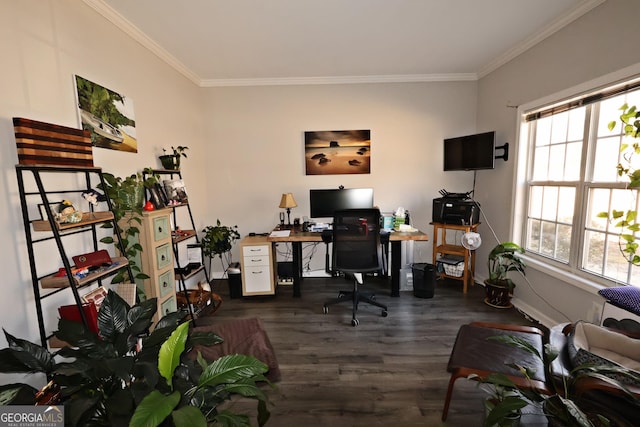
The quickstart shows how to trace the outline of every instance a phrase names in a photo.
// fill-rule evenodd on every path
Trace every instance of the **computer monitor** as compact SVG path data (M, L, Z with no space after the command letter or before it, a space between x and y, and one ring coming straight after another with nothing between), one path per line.
M309 193L310 199L310 217L315 219L320 218L332 218L335 211L344 209L373 208L373 188L353 188L349 189L343 188L341 189L311 189Z

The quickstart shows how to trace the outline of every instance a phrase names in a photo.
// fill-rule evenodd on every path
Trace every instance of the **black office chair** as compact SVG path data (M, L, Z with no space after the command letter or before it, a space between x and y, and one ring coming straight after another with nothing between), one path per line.
M350 209L335 212L333 220L332 241L333 246L332 253L332 266L334 272L341 272L347 275L354 275L353 291L340 291L337 298L324 303L323 312L328 313L330 305L336 304L345 301L352 301L353 309L351 325L356 327L359 323L356 316L358 304L364 302L382 308L382 316L387 317L387 306L375 301L375 296L371 293L360 293L357 286L363 284L363 273L373 273L382 271L380 235L380 213L378 209Z

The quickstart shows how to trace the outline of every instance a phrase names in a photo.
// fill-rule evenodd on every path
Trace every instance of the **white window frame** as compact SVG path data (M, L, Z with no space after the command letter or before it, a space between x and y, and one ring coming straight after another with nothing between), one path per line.
M524 244L525 240L527 223L528 181L529 172L528 168L532 163L532 152L528 145L529 139L528 126L524 121L524 116L529 112L538 110L548 106L564 102L574 98L579 98L587 94L640 76L640 63L634 65L582 84L525 104L519 106L517 110L517 121L514 178L512 217L512 240ZM581 270L571 262L569 265L527 252L524 257L528 263L529 267L539 270L553 277L590 292L596 292L601 288L623 284ZM572 244L582 244L584 231L581 227L572 238ZM586 203L586 195L578 195L582 204ZM576 210L575 215L582 215L582 206L580 210ZM573 250L571 257L574 261L577 254ZM584 183L580 182L577 188L584 188Z

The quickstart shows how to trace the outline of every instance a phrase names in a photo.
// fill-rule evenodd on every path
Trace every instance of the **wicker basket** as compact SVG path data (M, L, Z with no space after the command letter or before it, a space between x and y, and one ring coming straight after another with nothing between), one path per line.
M442 263L445 274L449 276L456 277L462 277L464 273L464 262L460 262L456 264L450 264Z

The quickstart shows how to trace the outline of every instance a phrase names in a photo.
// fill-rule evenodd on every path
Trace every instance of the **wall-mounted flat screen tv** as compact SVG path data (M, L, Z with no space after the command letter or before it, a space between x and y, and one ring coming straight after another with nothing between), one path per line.
M342 189L311 189L309 193L310 199L310 218L332 218L335 211L339 210L348 209L373 208L373 188L352 188L350 189L344 188Z
M482 133L453 138L444 139L444 171L476 170L483 169L493 169L495 166L494 162L495 158L495 131Z

